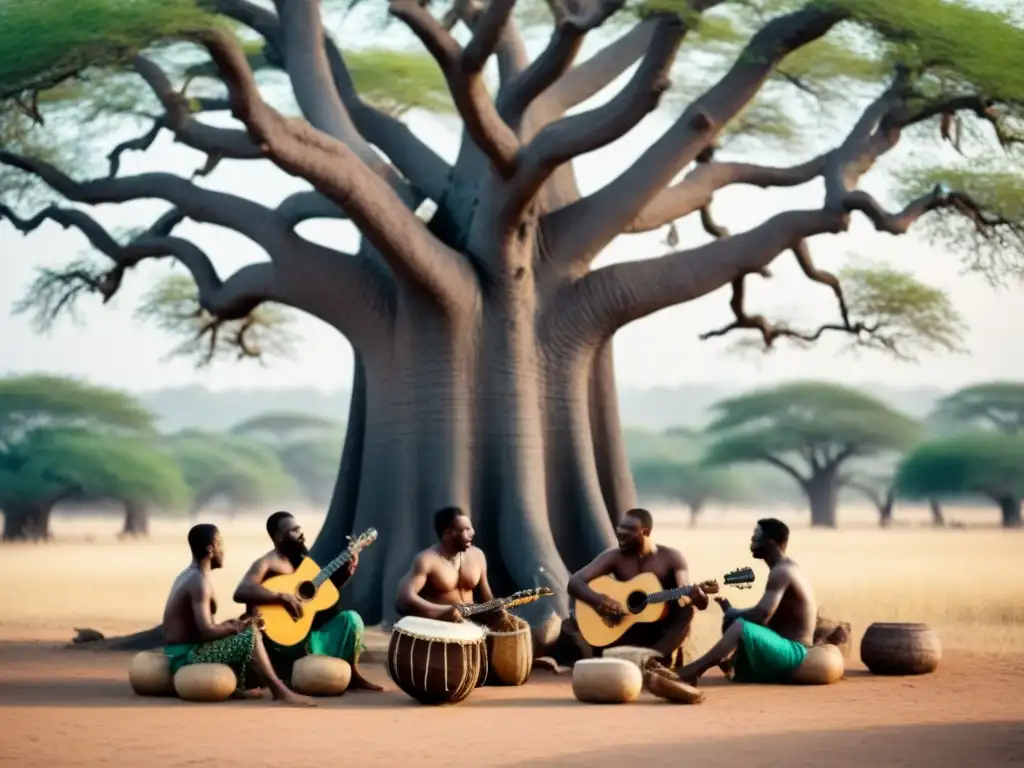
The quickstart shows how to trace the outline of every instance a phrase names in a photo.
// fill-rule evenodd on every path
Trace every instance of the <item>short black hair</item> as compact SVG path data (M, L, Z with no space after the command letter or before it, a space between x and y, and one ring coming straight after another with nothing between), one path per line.
M627 511L625 515L635 518L640 523L641 527L649 530L653 529L653 516L649 510L642 508L634 508Z
M763 539L774 542L779 546L786 546L788 542L790 532L788 526L780 520L773 518L765 518L757 521L757 525L761 528Z
M219 531L216 525L205 523L201 523L193 526L186 535L192 556L196 559L201 559L207 557L207 548L213 545L215 538Z
M282 520L293 516L290 512L284 511L277 511L269 516L266 523L266 528L269 536L273 539L277 536L280 526Z
M461 516L467 516L466 512L460 507L456 506L448 506L437 510L434 514L434 526L436 535L440 539L447 530L453 526L456 519Z

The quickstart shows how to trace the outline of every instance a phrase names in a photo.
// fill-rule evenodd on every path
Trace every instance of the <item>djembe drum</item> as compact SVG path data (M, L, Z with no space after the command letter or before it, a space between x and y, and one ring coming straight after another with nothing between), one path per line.
M402 691L424 705L454 704L463 700L473 691L487 666L484 629L471 623L452 623L418 617L401 618L394 626L389 641L387 667L389 676Z

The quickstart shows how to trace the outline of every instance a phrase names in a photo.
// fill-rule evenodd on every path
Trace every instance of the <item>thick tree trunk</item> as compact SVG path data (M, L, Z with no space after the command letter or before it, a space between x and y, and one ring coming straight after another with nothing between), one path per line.
M704 504L700 502L689 504L689 523L691 528L696 528L698 525L698 520L701 512L702 512Z
M593 446L602 494L613 525L617 523L625 511L638 506L637 494L626 450L620 421L618 397L614 368L613 343L609 338L595 356L590 385L590 415Z
M999 504L1001 512L1002 524L1003 528L1018 528L1022 527L1021 501L1020 497L1004 497L999 500Z
M806 483L805 489L810 505L812 527L820 527L835 528L837 523L838 484L834 473L819 472Z
M929 506L932 518L932 524L936 527L944 527L946 524L941 506L939 500L933 498L929 500Z
M4 508L4 523L2 537L2 541L34 541L47 540L51 536L49 526L50 510L36 505L21 505Z
M893 520L893 508L894 504L892 499L886 499L879 508L879 521L880 527L886 528L891 527Z
M125 518L121 536L126 537L130 536L135 537L149 535L149 511L144 505L133 503L125 503Z

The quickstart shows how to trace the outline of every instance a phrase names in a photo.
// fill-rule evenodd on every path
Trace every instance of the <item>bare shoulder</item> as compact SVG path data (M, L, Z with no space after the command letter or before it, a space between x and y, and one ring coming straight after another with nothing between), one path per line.
M486 567L487 561L486 556L483 550L474 546L467 551L468 559L471 563L478 564Z
M412 564L412 570L416 571L431 572L435 570L441 558L433 548L428 548L419 552L414 558Z
M688 570L687 562L681 551L675 548L667 546L659 545L658 551L662 558L663 562L673 570Z
M801 573L799 567L795 562L789 561L784 561L771 568L768 575L768 581L776 586L787 586L792 583L801 579Z

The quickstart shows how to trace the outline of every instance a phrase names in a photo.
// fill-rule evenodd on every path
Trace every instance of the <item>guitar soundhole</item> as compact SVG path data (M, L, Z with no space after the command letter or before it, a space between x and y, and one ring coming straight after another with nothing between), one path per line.
M298 585L296 592L297 595L300 600L307 601L312 600L316 593L316 588L312 581L304 581Z
M630 594L626 601L626 606L629 611L634 614L637 614L643 611L646 606L646 602L647 594L641 591L635 591Z

